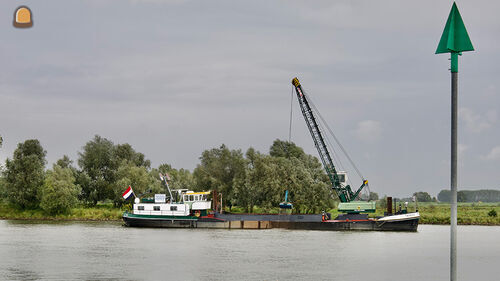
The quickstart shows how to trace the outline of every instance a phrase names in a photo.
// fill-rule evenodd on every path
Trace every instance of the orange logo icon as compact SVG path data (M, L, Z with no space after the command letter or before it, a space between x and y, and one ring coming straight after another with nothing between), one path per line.
M14 27L21 28L28 28L33 26L32 14L30 9L26 6L20 6L15 10L13 23Z

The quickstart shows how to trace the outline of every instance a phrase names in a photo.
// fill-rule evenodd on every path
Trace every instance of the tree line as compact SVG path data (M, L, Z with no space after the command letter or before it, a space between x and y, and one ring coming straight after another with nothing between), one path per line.
M461 190L457 192L457 202L500 202L500 190L486 189L479 190ZM439 192L437 197L432 197L429 193L421 191L413 193L413 197L419 202L450 202L451 198L451 191L448 189L444 189ZM409 201L413 200L413 198L395 198L399 201Z
M0 198L21 209L33 209L40 208L51 214L63 213L78 205L94 206L100 202L111 202L118 207L125 203L120 195L130 184L136 195L166 192L158 177L158 173L168 173L172 179L170 187L174 189L185 189L197 191L208 190L216 190L223 195L224 204L230 208L237 206L250 213L257 207L267 210L277 207L283 199L285 190L289 190L289 196L293 202L295 211L299 213L314 213L334 207L336 199L330 188L329 181L320 163L316 157L306 154L303 149L290 142L275 140L267 153L262 153L250 147L244 154L240 149L230 149L224 145L203 151L193 172L185 169L176 169L165 162L154 169L144 154L138 152L129 144L115 144L110 140L97 135L82 147L75 164L66 154L54 163L51 168L47 169L46 152L38 140L32 139L19 143L11 158L7 159L0 175Z
M500 202L500 190L484 189L479 190L461 190L457 192L457 201L460 202ZM438 200L442 202L450 202L451 196L451 190L441 190L438 195Z

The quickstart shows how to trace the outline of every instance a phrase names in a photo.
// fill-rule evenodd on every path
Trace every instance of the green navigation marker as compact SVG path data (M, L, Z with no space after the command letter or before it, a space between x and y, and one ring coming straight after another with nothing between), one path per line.
M451 208L450 225L451 223L450 236L450 280L453 281L457 280L457 191L457 153L458 139L457 141L458 115L457 111L458 103L458 57L462 52L474 50L461 16L455 2L454 2L447 21L435 54L446 53L451 53L451 114L451 173L450 180L451 198L450 202Z
M461 55L461 52L470 51L474 51L473 47L466 29L461 16L459 12L455 2L454 2L447 21L442 35L435 54L446 53L451 53L451 72L458 72L458 55Z

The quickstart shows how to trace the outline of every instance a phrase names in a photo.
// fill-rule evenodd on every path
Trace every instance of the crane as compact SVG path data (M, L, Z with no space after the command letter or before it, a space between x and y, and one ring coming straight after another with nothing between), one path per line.
M370 212L375 212L375 202L354 202L364 187L369 183L364 178L362 184L355 192L351 189L350 185L346 184L347 177L345 172L338 172L336 169L327 147L325 140L321 132L316 118L314 113L298 79L296 77L292 79L292 84L295 88L296 93L302 113L319 155L320 159L332 185L332 188L337 195L341 203L339 205L339 211L344 211L349 213Z

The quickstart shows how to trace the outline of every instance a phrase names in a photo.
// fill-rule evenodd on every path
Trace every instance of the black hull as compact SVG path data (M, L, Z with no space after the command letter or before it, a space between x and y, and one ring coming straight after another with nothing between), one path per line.
M313 230L336 231L350 231L354 230L363 231L417 231L418 225L418 218L413 220L380 223L373 221L345 221L340 222L336 221L330 222L331 221L321 222L272 222L272 228L279 228L303 230Z
M202 218L197 220L175 219L167 219L159 218L161 219L145 218L139 218L133 217L123 216L123 219L126 226L135 227L165 228L226 228L224 226L225 222L220 220L209 218Z
M196 220L152 218L147 218L122 216L126 226L135 227L168 228L208 228L231 229L266 229L275 228L305 230L340 231L417 231L419 218L395 221L387 221L383 222L371 219L363 220L337 220L325 221L317 220L317 215L293 215L289 216L271 215L221 215L214 218L200 218Z

